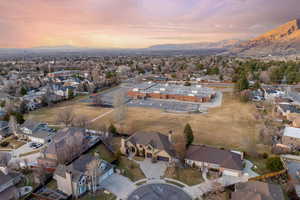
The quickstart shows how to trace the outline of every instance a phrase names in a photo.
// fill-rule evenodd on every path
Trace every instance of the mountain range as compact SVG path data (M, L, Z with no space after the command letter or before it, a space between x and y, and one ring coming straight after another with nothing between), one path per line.
M268 32L248 41L242 42L233 47L230 51L235 54L252 55L282 55L295 54L300 53L300 20L295 19Z
M224 40L216 42L206 42L196 43L178 44L167 44L155 45L148 48L148 49L153 50L184 50L203 49L227 49L231 48L235 46L239 43L243 41L239 40L233 39L231 40Z
M219 42L203 43L179 44L174 44L156 45L149 48L149 49L154 50L179 50L202 49L223 49L227 54L240 55L254 56L261 55L279 55L300 54L300 19L295 19L270 31L255 38L247 41L237 40L224 40Z
M287 55L300 54L300 19L295 19L253 39L247 40L236 40L238 39L225 40L217 42L205 42L182 44L164 44L156 45L143 49L104 49L70 46L67 45L63 46L44 46L26 49L10 49L0 48L0 54L8 55L15 54L21 54L33 52L33 53L64 52L68 53L77 52L88 52L86 53L95 52L122 52L137 53L142 52L146 53L153 52L165 52L193 50L193 51L197 50L203 53L205 52L215 54L227 54L231 55L254 56L283 55Z

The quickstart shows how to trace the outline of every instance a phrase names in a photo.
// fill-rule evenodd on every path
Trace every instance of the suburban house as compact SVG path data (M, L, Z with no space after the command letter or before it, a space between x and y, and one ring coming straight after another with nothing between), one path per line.
M135 154L133 155L141 156L147 158L152 158L158 160L171 162L174 161L176 153L173 147L172 142L171 134L170 132L168 136L157 132L138 132L131 136L127 139L122 139L121 142L121 152L126 155Z
M15 185L21 181L21 174L17 172L10 172L6 167L2 166L0 166L0 199L3 200L1 199L5 200L18 199L19 195Z
M299 109L294 105L287 103L281 103L276 106L277 113L279 113L281 117L283 117L288 118L290 114L300 114L300 109Z
M296 128L288 126L286 126L284 130L282 140L282 144L289 146L289 147L298 149L300 146L300 128Z
M282 96L286 93L277 88L273 87L268 87L264 88L263 86L264 96L266 100L274 100L274 99Z
M298 117L296 117L293 121L292 123L293 127L298 128L300 128L300 116Z
M242 183L242 182L235 185L235 190L231 195L231 199L234 200L242 200L240 199L247 200L283 200L285 199L283 193L283 192L280 186L276 184L273 184L256 181L250 181L248 182Z
M42 153L42 157L38 159L38 164L46 166L53 167L57 166L58 163L63 163L71 161L75 158L81 155L81 153L88 149L89 145L89 142L87 133L85 129L81 128L80 128L68 127L70 128L65 128L58 131L57 131L56 135L52 138L52 142L40 153Z
M101 188L101 183L108 177L113 174L114 170L113 166L108 162L91 155L86 154L80 157L70 165L58 165L54 174L54 178L57 182L58 189L68 195L71 195L75 197L79 197L88 191L95 191Z
M193 167L198 167L202 169L206 168L210 169L219 170L224 175L236 176L240 176L242 175L243 165L243 153L239 152L220 149L203 145L190 145L186 152L185 163L190 166Z
M27 139L33 142L44 144L46 143L50 143L52 139L52 138L55 134L55 132L53 129L49 128L47 124L30 120L26 120L20 127L21 132L18 133L18 136L24 139Z
M4 138L9 136L10 135L9 126L7 121L0 121L0 140Z

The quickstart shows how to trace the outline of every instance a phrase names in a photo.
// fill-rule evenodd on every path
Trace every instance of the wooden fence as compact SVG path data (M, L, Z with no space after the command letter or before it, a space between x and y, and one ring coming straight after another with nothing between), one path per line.
M256 181L265 179L270 178L277 176L278 176L287 172L286 168L285 170L284 168L283 170L276 172L269 173L259 176L251 178L248 179L251 180Z

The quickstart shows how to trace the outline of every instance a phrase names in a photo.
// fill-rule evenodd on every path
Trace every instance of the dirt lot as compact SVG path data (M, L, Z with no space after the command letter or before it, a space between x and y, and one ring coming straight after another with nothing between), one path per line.
M213 108L209 110L207 114L182 114L166 113L160 110L145 108L128 108L126 120L118 124L117 124L119 131L124 132L133 133L137 131L158 131L164 133L168 133L171 129L175 135L182 134L185 124L190 123L194 132L195 139L194 143L201 143L209 145L216 145L216 146L246 150L247 143L253 138L257 140L257 138L262 122L255 119L256 112L255 105L241 103L230 93L225 93L222 106L218 108ZM103 118L95 122L95 124L107 123L106 124L114 123L114 114L112 113L107 115Z

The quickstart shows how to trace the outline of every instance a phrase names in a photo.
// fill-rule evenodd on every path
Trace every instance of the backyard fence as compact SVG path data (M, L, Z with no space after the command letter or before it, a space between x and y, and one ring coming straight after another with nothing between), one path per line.
M285 170L284 168L283 170L276 172L269 173L259 176L251 178L249 178L249 180L256 181L257 181L269 178L275 177L283 174L287 172L286 168Z

